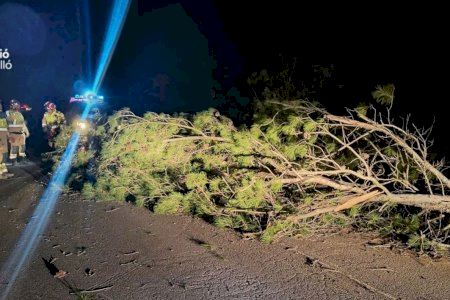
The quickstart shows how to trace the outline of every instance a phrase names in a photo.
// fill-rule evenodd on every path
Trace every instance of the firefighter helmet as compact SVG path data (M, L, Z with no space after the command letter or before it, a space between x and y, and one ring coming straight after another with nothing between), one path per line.
M46 101L44 105L45 109L50 110L54 110L56 109L56 105L53 103L49 101Z
M20 102L14 99L13 98L10 102L10 108L14 110L19 110L20 108Z

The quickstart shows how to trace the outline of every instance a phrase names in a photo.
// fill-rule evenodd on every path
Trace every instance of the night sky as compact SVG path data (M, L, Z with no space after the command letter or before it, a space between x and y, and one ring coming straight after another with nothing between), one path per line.
M396 116L410 113L419 125L429 125L435 116L436 151L449 156L450 148L447 139L447 111L449 72L448 19L442 6L409 3L396 6L378 1L351 4L316 2L312 5L297 1L221 1L217 0L191 1L134 0L103 86L103 93L108 97L111 110L125 105L139 111L152 110L174 111L187 110L196 111L216 104L209 94L209 89L215 78L225 90L237 86L243 96L250 95L244 79L252 72L267 68L281 67L281 53L285 59L297 57L297 69L308 69L314 64L334 65L333 81L335 85L321 101L333 111L370 99L370 93L377 84L394 83L396 87ZM66 101L74 92L74 84L78 79L87 82L85 19L84 4L89 3L94 67L108 18L108 0L23 1L0 1L0 9L18 3L28 7L42 19L42 28L33 26L33 14L11 19L14 24L21 24L25 31L33 30L47 37L43 39L22 40L6 35L4 29L0 34L0 47L4 47L3 42L17 43L15 56L17 68L13 74L0 73L1 92L0 97L5 100L15 95L39 107L44 98L50 97L67 109ZM0 25L8 27L7 19L12 17L2 9L0 13ZM158 83L168 79L168 89L162 93ZM21 49L34 49L35 53L19 53Z
M370 92L379 84L394 83L396 87L396 101L394 109L397 117L412 113L412 118L419 126L429 126L435 120L436 151L446 155L450 154L450 143L446 140L448 126L446 104L449 99L447 89L449 84L450 50L447 39L450 23L442 6L417 3L398 5L376 1L353 4L319 2L310 3L294 1L243 1L239 2L218 0L210 1L153 1L139 0L138 13L143 19L153 11L170 3L180 3L198 26L199 30L207 37L221 67L226 66L228 70L228 81L223 82L227 87L238 86L242 94L249 95L245 80L250 73L263 69L280 67L282 59L297 58L297 68L309 69L313 64L335 65L334 81L342 87L332 89L326 98L319 100L332 110L339 112L346 106L353 106L360 102L371 100Z

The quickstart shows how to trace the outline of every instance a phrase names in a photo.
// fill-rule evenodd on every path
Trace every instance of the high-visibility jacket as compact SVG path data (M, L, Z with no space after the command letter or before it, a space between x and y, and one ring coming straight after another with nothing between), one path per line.
M9 110L7 111L6 112L6 116L7 122L9 126L14 125L23 125L25 124L25 120L23 116L19 111Z
M11 133L24 133L26 137L29 137L29 131L26 125L25 119L22 114L19 111L9 110L7 111L6 112L6 118L8 126L8 131Z
M42 127L51 126L59 126L64 124L65 122L65 117L63 113L58 111L54 111L50 113L48 112L45 113L42 120Z
M0 112L0 131L7 131L8 125L6 117L6 114L2 112Z
M8 126L6 118L6 114L4 112L0 111L0 161L2 161L2 158L3 154L8 152ZM0 166L0 173L2 173L1 167L2 168L1 163Z

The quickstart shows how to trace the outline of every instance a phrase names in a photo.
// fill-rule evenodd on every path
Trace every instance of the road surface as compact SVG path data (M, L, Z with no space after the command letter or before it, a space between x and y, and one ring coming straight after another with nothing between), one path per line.
M20 274L10 294L10 299L77 299L77 294L89 295L94 299L271 299L450 299L450 263L447 258L436 261L407 252L378 246L369 246L367 242L374 237L351 233L344 233L330 237L318 237L306 239L289 238L272 245L265 245L253 240L244 240L232 231L218 229L199 219L186 216L159 216L126 203L85 201L78 195L64 195L60 199L51 222L29 264ZM44 188L42 175L37 165L31 164L25 167L13 168L14 178L0 182L0 265L5 261L33 210ZM53 277L59 271L65 271L67 275L60 279Z

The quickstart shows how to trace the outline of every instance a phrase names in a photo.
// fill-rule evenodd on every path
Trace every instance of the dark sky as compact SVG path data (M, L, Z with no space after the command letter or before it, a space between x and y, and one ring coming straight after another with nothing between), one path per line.
M449 142L444 137L448 136L448 112L446 108L449 101L448 88L450 80L449 70L450 64L450 48L448 40L448 32L450 21L443 6L421 2L404 2L400 4L384 3L380 1L365 1L360 4L325 1L242 1L238 6L232 1L224 1L216 0L216 4L228 38L238 44L239 51L244 58L246 72L279 63L278 53L295 57L305 65L334 63L336 81L344 85L344 89L334 91L329 99L322 99L329 107L342 107L370 99L370 93L377 84L394 83L396 87L396 116L412 113L412 120L423 126L430 125L435 117L435 129L436 143L443 153L450 154Z
M330 1L314 1L314 6L306 1L243 1L239 2L219 0L207 1L157 1L139 0L141 11L150 11L156 7L176 2L181 3L210 41L211 46L216 47L219 52L225 48L227 53L236 51L242 60L222 58L233 69L238 69L243 76L265 67L280 65L279 53L289 57L297 57L298 61L307 65L332 63L336 65L336 76L350 88L358 92L372 88L376 84L390 81L399 85L398 90L412 97L413 102L419 101L422 97L442 99L446 93L445 89L448 81L449 49L446 31L450 24L443 7L412 3L397 5L375 1L370 1L363 4L334 4Z
M179 1L199 26L200 30L205 34L222 56L218 58L222 63L229 64L229 68L236 70L237 85L245 92L245 86L239 84L245 82L246 75L267 67L279 67L281 64L280 53L286 58L296 57L300 68L307 68L313 64L335 64L335 81L344 85L344 89L335 89L327 99L321 99L328 107L335 108L354 105L359 102L371 100L370 93L377 84L394 83L396 87L396 101L395 110L396 116L412 113L412 119L421 126L429 126L435 119L435 128L436 144L443 153L450 154L449 142L443 137L448 135L447 113L446 105L449 100L447 88L449 84L450 50L448 39L449 18L445 15L446 11L442 5L409 2L398 4L379 1L366 1L361 4L326 1L237 1L214 0L212 6L210 1ZM141 13L168 2L140 0ZM229 58L225 54L232 52ZM233 60L238 55L240 60ZM228 50L220 52L224 47Z
M133 0L129 15L102 89L113 107L130 106L140 110L157 109L202 109L214 103L205 92L211 83L209 71L213 66L209 56L213 54L217 64L215 76L226 90L236 85L245 96L248 91L244 81L250 73L265 68L281 67L280 53L286 58L297 57L297 69L309 68L313 64L335 64L334 82L344 85L342 89L333 89L322 102L333 109L353 105L361 101L370 100L370 93L377 84L394 83L397 89L396 114L413 113L412 118L422 125L429 125L435 116L437 142L442 152L450 154L449 142L444 139L447 135L447 113L450 49L448 41L449 18L445 16L446 10L440 5L409 2L395 5L378 1L366 1L360 4L325 1L293 1L155 0ZM101 46L111 4L111 0L94 0L40 1L32 0L6 1L0 0L0 23L3 27L0 33L0 47L5 47L2 43L12 37L15 43L15 73L0 73L1 98L18 97L39 107L44 98L52 97L63 106L73 92L73 84L78 79L86 78L86 45L83 3L89 3L94 67ZM151 82L167 73L177 91L168 90L165 96L174 100L170 104L154 107L159 91ZM15 15L11 5L25 5L29 14ZM8 35L6 28L21 28L22 34ZM37 14L43 23L35 27L36 18ZM18 53L33 50L37 53Z
M417 101L426 96L440 99L435 101L442 101L449 77L448 72L449 63L447 33L450 21L445 15L443 7L411 3L399 5L388 4L378 1L365 1L363 5L338 3L331 5L332 2L314 1L315 5L307 4L309 1L279 1L243 1L239 6L230 1L216 1L226 34L231 40L236 42L246 64L247 71L269 64L278 63L276 55L280 53L297 57L299 61L309 64L334 63L340 80L357 92L373 87L375 83L393 82L399 85L399 90L413 97L412 101Z

